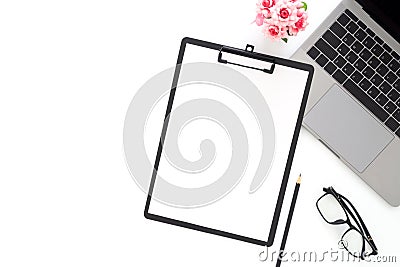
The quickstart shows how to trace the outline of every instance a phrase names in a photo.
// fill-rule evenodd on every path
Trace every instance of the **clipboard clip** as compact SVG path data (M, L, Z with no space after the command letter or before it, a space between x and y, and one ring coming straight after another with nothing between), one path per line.
M254 52L254 46L252 45L247 44L245 50L235 48L227 46L222 46L219 51L218 57L218 61L219 63L236 65L237 66L248 68L261 71L266 73L271 74L274 72L275 66L275 62L274 58L261 54ZM253 66L245 65L233 62L231 62L227 60L222 58L222 53L225 52L233 54L250 58L262 61L264 61L272 63L270 69L254 67Z

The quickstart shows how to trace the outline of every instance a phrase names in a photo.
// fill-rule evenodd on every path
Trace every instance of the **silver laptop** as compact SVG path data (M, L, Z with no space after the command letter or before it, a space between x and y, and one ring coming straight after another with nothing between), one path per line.
M308 62L316 68L303 126L307 129L336 155L384 199L393 206L400 206L400 55L400 29L397 11L390 2L378 0L343 0L321 25L293 55L294 59Z

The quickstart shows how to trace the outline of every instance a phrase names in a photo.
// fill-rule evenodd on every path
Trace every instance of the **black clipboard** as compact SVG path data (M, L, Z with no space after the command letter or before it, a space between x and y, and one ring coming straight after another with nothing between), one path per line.
M274 241L283 202L297 143L306 106L314 71L311 65L295 61L254 52L254 47L248 44L245 49L240 49L200 40L191 38L185 37L181 43L169 97L163 126L148 192L144 213L145 218L156 221L178 226L207 233L221 236L263 246L271 246ZM183 60L187 44L219 51L217 61L222 64L232 64L240 67L251 68L255 70L264 72L273 76L275 66L279 65L306 71L308 74L293 135L284 171L282 178L274 212L267 240L257 239L196 224L150 213L149 209L151 201L158 170L163 149L163 144L168 126L168 120L173 104L180 72L180 66ZM269 68L258 68L226 60L224 56L225 53L244 57L266 62L271 64Z

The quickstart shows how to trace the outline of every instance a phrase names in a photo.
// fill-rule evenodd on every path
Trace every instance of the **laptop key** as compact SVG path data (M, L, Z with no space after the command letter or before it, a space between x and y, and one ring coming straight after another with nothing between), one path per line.
M362 21L358 21L357 23L361 28L365 30L367 27Z
M362 71L367 65L362 59L358 59L354 64L354 65L356 68L357 69L360 71Z
M381 55L384 50L379 44L376 44L371 50L374 55L378 57Z
M350 51L345 57L347 61L351 62L349 63L354 63L355 61L358 57L353 51Z
M344 84L344 88L358 100L369 110L381 121L385 121L389 116L384 110L382 107L381 107L375 102L357 85L352 81L349 78Z
M361 73L356 70L357 71L354 71L350 78L356 83L359 83L362 79L363 77Z
M392 56L387 52L385 51L379 58L380 60L386 64L387 64L392 60Z
M363 41L364 46L365 46L370 49L377 43L369 36Z
M367 94L371 96L371 98L375 99L379 94L380 93L378 89L374 86L370 87L367 91Z
M350 76L353 72L355 69L353 66L348 63L342 68L342 69L345 74L347 74L347 76Z
M376 99L377 103L382 106L384 106L389 100L385 95L381 93Z
M325 55L331 60L333 60L338 54L325 40L321 39L320 39L316 42L315 46Z
M351 45L351 49L357 53L357 54L361 52L361 50L365 47L358 41L357 41L352 44L354 45Z
M351 19L357 22L358 20L358 19L350 10L346 9L345 12Z
M338 55L338 57L334 60L334 64L340 68L344 66L346 64L346 60L340 55Z
M342 38L344 39L342 39L344 43L345 43L349 46L351 46L351 45L355 40L355 38L351 35L348 33Z
M378 36L376 36L375 35L374 40L381 45L385 42Z
M391 114L395 111L397 107L396 106L393 102L389 101L388 101L384 107L385 110L390 114Z
M366 29L367 34L371 36L372 37L376 36L375 35L375 33L369 28Z
M385 78L386 82L387 80L389 84L393 84L396 81L397 77L392 71L390 71L386 74Z
M338 37L337 37L329 30L328 30L322 35L323 39L327 41L329 44L335 48L337 48L341 43L341 42Z
M324 67L327 62L329 61L328 58L326 58L322 53L316 60L317 63L322 67Z
M393 114L392 116L399 122L400 122L400 109L397 109Z
M334 22L330 28L330 30L334 33L340 38L341 38L345 35L347 31L337 22Z
M400 67L400 66L399 62L394 59L388 64L388 67L394 72L396 72Z
M368 78L368 79L372 77L375 73L375 72L371 67L367 66L362 72L362 74Z
M359 27L355 22L351 21L347 24L346 28L350 33L354 34L359 28Z
M394 89L393 89L388 93L387 97L388 95L388 98L395 102L400 98L400 93Z
M364 40L367 35L367 33L361 29L358 29L358 30L354 35L360 42Z
M391 54L395 59L399 60L400 59L400 55L399 55L394 51L393 50Z
M330 74L334 73L337 68L332 62L330 62L323 68Z
M397 79L395 83L394 82L393 86L398 92L400 92L400 79Z
M385 122L385 124L387 127L393 131L397 131L396 130L400 125L396 120L391 117Z
M371 81L375 86L379 86L383 81L383 79L379 74L375 74L371 79Z
M400 109L400 99L398 99L396 103L396 104Z
M385 42L383 45L383 48L390 53L392 50L389 45L388 46Z
M346 75L340 70L339 69L331 76L341 84L347 79Z
M374 56L368 60L368 64L374 69L376 69L376 68L380 63L380 61Z
M341 25L345 26L350 20L350 19L347 15L343 13L337 20Z
M377 69L376 70L381 76L385 76L386 74L389 70L386 66L381 63Z
M396 134L400 139L400 130L399 128L396 132Z
M372 53L365 48L364 48L359 55L360 55L360 57L366 61L368 61L372 55Z
M316 59L317 57L320 53L318 49L317 50L314 46L312 47L311 47L307 53L312 59Z
M338 52L343 56L345 56L350 50L343 42L337 49Z
M384 93L385 94L386 94L391 90L391 86L385 81L379 86L380 91Z
M363 79L359 84L361 88L365 91L367 91L371 86L372 85L367 79L363 78Z

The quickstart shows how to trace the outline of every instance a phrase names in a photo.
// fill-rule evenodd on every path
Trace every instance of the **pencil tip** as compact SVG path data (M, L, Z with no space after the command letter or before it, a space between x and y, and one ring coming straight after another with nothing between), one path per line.
M297 180L297 184L300 184L301 182L301 172Z

